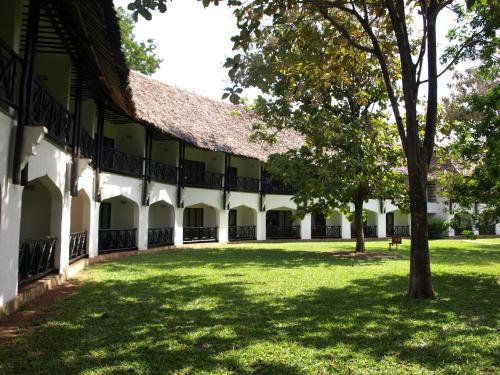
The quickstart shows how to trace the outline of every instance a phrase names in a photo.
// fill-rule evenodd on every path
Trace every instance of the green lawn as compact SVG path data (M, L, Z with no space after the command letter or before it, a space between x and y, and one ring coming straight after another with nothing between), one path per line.
M355 248L353 242L332 242L247 244L201 249L186 249L134 257L92 267L81 273L82 285L73 296L57 306L54 314L33 333L27 333L8 345L0 342L0 374L198 374L329 374L440 373L444 374L499 373L500 335L499 327L500 295L500 239L482 239L477 241L443 240L430 242L434 286L439 298L433 301L413 301L404 299L408 270L408 241L399 251L404 257L399 260L350 260L325 256L323 252ZM385 241L367 243L369 251L387 250Z

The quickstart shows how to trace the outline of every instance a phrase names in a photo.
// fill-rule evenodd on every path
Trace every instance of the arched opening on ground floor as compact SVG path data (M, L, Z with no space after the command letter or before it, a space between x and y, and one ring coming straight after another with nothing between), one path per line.
M148 247L155 247L169 245L173 244L174 214L174 207L170 204L162 200L150 205L148 216Z
M311 238L341 238L341 230L342 216L340 212L336 211L332 211L328 217L322 213L318 212L313 212L311 216Z
M18 279L20 285L37 279L51 272L56 270L56 259L60 253L60 239L62 220L62 211L63 205L62 194L55 184L46 176L44 176L29 182L24 188L22 195L20 234L20 241Z
M98 248L100 253L110 251L130 250L137 249L137 230L139 223L139 208L137 203L121 195L106 199L101 202L99 210L99 231Z
M410 217L408 213L405 213L398 209L391 212L386 213L386 232L387 236L399 236L410 237Z
M266 212L266 239L295 239L300 238L300 222L295 214L295 210L284 207L282 208L276 208Z
M256 232L257 214L256 210L246 206L243 205L236 207L229 210L228 223L228 237L230 241L252 240L256 240Z
M378 235L378 214L374 211L369 210L365 209L363 224L364 238L376 238ZM351 237L356 238L357 229L354 222L351 222Z
M183 216L183 243L204 242L215 242L218 240L219 220L219 211L214 207L202 203L194 205L185 208Z
M88 234L90 230L91 200L83 189L78 191L78 196L71 198L71 214L70 233L69 258L70 262L74 261L87 255L88 253Z

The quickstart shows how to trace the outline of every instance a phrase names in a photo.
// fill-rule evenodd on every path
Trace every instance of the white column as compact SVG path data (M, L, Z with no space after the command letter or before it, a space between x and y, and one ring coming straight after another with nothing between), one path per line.
M183 217L184 209L182 208L174 208L175 212L174 221L174 244L175 246L179 246L183 244Z
M496 235L500 235L500 223L497 223L495 226L495 233Z
M377 226L378 238L386 238L386 214L384 213L380 213L379 215L378 213Z
M1 215L0 226L0 307L15 297L17 292L19 247L20 239L21 207L23 186L13 185L5 177L5 183L0 190L1 193L0 210Z
M219 217L218 242L221 243L227 243L228 241L228 210L219 210Z
M149 210L149 206L139 205L139 211L137 229L137 244L138 250L146 250L148 247L148 238L149 216L148 218Z
M303 240L307 240L311 239L311 223L312 217L311 219L311 214L307 214L303 217L305 218L301 220L301 228L300 226L301 238Z
M94 257L98 255L98 246L99 224L99 215L100 203L96 202L92 199L91 203L90 214L90 226L88 236L89 234L88 243L88 253L90 258Z
M341 214L341 235L342 239L350 239L351 237L351 224L348 220L345 214Z
M262 212L260 210L257 214L256 221L257 219L256 226L257 226L256 231L256 236L257 240L262 241L266 240L266 212Z
M455 236L455 232L453 228L450 226L449 225L448 231L448 235L449 237L453 237ZM450 221L455 217L453 216L455 215L451 214L449 215L447 220Z
M55 267L59 269L59 273L64 273L69 264L69 254L71 215L71 197L69 192L64 192L62 199L61 217L50 217L54 220L51 224L51 231L54 230L52 234L58 238L58 251L56 254L55 263ZM57 223L58 219L61 223ZM56 214L51 216L57 216Z

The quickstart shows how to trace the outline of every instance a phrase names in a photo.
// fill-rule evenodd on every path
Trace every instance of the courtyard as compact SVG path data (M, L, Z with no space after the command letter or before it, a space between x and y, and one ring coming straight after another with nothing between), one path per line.
M392 253L395 257L338 257L327 253L354 249L354 242L319 242L251 243L187 248L131 257L90 267L80 273L74 281L78 286L69 297L49 308L48 315L31 323L13 338L3 339L0 348L0 374L279 374L440 373L444 374L493 373L499 371L500 342L498 329L500 305L500 238L485 238L476 240L435 240L430 243L434 287L437 293L436 300L411 300L404 298L408 275L409 240ZM387 253L387 241L367 242L367 253Z

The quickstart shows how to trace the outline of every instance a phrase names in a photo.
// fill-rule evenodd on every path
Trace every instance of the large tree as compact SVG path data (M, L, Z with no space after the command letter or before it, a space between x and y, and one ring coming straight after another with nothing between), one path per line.
M147 75L153 75L160 66L162 60L157 57L155 52L157 47L154 39L148 39L144 42L137 41L134 33L135 25L135 21L132 14L126 12L123 8L119 7L117 11L121 33L122 43L122 48L128 64L131 69L135 70Z
M409 285L407 295L412 298L434 298L431 276L428 237L426 190L427 175L435 144L438 103L438 79L444 71L463 58L490 51L489 42L496 41L496 29L498 25L498 3L481 0L471 0L466 3L475 16L471 21L467 17L465 1L453 0L287 0L256 0L245 2L238 0L227 0L227 4L234 5L240 34L232 38L235 49L248 50L255 35L259 35L264 23L280 24L291 10L297 14L319 14L327 21L329 26L339 31L350 45L373 56L377 59L407 162L411 218L411 245ZM453 42L445 57L449 65L439 72L436 25L440 14L447 7L460 16L459 20L464 29L459 33L451 34ZM164 1L136 0L132 6L138 11L154 3L150 8L164 7ZM202 0L205 7L211 3L218 4L220 0ZM395 46L397 50L396 61L391 61L391 52ZM395 75L390 72L393 65L399 67ZM230 97L235 98L238 93L235 88ZM238 70L238 61L231 71Z
M395 126L390 126L385 111L387 98L382 77L375 59L349 45L336 30L326 27L321 17L303 14L300 18L290 12L287 23L267 25L253 42L254 47L238 57L240 69L233 76L233 81L243 87L257 87L266 95L258 97L254 109L261 118L256 135L272 142L283 129L293 130L304 136L305 142L301 148L271 156L266 168L275 176L296 188L293 200L297 203L299 216L313 211L329 217L335 207L347 213L356 226L356 252L364 252L363 213L364 202L371 198L393 197L401 204L406 192L406 178L398 168L403 157L401 149L397 142L397 131ZM235 63L233 58L228 60L227 66L232 67ZM349 211L350 203L354 203L354 212Z

